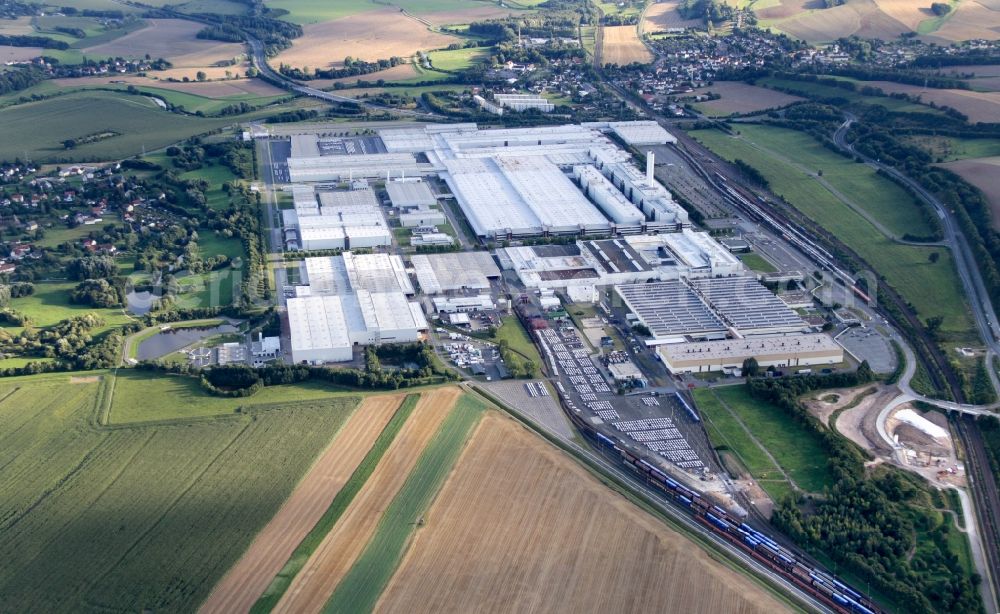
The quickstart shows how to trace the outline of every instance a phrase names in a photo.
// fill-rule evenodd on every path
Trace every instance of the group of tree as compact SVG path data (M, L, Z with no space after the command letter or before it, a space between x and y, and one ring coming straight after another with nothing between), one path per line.
M820 552L860 576L871 579L871 587L891 597L910 612L962 611L967 612L981 611L975 585L977 579L966 574L949 544L950 522L941 522L935 527L922 524L940 516L926 512L930 490L898 469L882 468L870 473L865 471L865 456L861 450L814 417L800 400L803 395L815 390L858 386L873 381L874 375L866 362L856 372L779 378L749 378L746 385L752 397L773 406L810 431L823 446L834 483L807 506L790 497L780 500L771 521L800 545L813 552ZM917 532L922 532L924 543L917 547Z

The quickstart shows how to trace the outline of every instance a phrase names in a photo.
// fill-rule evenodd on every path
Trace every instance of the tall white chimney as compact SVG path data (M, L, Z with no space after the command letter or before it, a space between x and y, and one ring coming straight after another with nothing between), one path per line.
M655 163L654 158L654 153L651 151L647 151L647 169L646 167L647 182L649 186L654 186L654 167Z

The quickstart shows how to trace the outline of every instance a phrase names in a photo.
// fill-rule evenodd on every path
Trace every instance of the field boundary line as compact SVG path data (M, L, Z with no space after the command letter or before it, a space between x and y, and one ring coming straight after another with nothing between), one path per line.
M326 534L273 610L277 612L317 612L321 610L374 534L381 516L399 492L422 453L452 410L462 393L460 388L452 387L422 397L356 496L330 531Z
M367 481L415 408L421 394L412 394L407 395L362 460L334 498L325 512L292 553L281 569L252 607L249 612L263 614L273 610L298 574L329 532L336 524Z
M655 501L645 494L634 490L619 478L608 472L595 461L587 457L583 450L574 448L569 442L559 439L529 418L495 397L488 391L474 385L469 385L469 389L474 391L548 442L569 456L603 484L628 500L701 548L713 560L752 581L794 611L804 613L809 611L798 601L756 572L746 567L703 535L683 525L657 507L665 504Z
M402 486L384 512L369 541L335 589L322 610L324 614L335 614L348 611L372 611L395 574L412 541L415 527L422 524L423 517L436 499L443 485L454 469L458 460L488 407L483 401L465 392L458 400L425 448ZM401 526L406 527L405 535L393 535L393 529ZM411 510L406 509L411 495L415 500Z

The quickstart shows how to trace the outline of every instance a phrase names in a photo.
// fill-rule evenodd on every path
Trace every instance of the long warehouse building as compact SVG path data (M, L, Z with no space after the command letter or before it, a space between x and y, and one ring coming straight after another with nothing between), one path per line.
M340 362L352 360L355 346L418 341L428 326L420 304L406 298L415 292L400 257L383 254L354 255L351 251L338 256L323 258L307 258L302 265L302 273L308 284L296 287L296 296L287 300L287 309L293 362Z

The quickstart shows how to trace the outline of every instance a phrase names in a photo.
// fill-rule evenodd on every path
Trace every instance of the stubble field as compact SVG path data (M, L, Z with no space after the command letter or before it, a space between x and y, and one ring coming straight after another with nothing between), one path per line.
M606 26L602 28L603 36L601 56L601 62L605 64L616 64L622 66L636 62L644 63L651 61L652 55L639 38L636 26Z
M697 109L708 115L724 115L750 113L785 106L805 99L767 88L750 85L742 82L722 81L716 81L712 85L695 90L695 94L704 94L711 92L720 95L721 98L695 104Z
M659 2L654 2L646 9L643 26L643 31L648 34L673 28L697 27L703 25L702 21L697 19L683 19L677 10L680 0L667 0Z
M491 412L484 416L416 535L399 568L376 606L377 612L569 612L592 611L725 612L745 613L781 611L784 607L752 582L712 562L704 553L608 489L552 447L506 417Z
M982 158L973 158L946 163L941 166L958 174L982 191L988 199L990 203L994 228L1000 228L1000 179L1000 156Z
M347 56L368 61L398 57L408 58L419 50L426 51L443 47L457 41L456 37L431 31L423 24L402 14L398 9L386 8L368 11L334 20L304 26L304 35L294 40L291 48L281 52L271 63L275 65L281 63L296 67L327 68L341 65Z
M956 89L924 88L920 86L884 81L868 81L863 84L879 88L888 93L903 93L913 96L919 96L922 102L927 103L932 102L940 106L951 107L967 116L969 122L1000 123L1000 92L984 92Z

